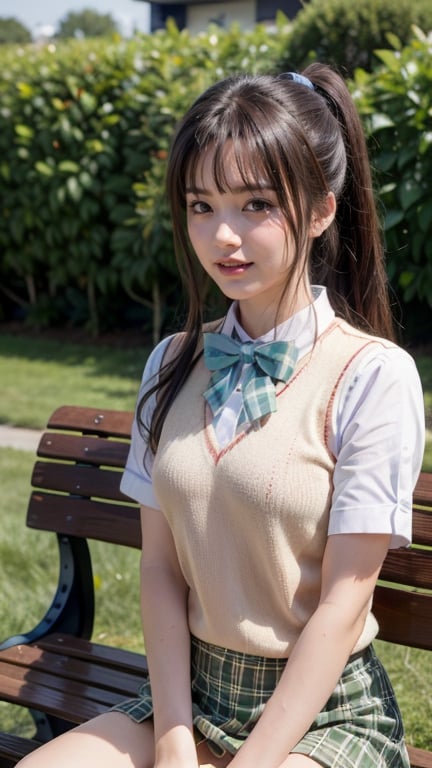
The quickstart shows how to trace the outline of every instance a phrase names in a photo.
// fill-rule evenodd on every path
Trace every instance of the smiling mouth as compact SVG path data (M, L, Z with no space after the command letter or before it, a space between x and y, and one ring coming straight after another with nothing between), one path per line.
M217 262L216 267L222 272L226 274L236 274L242 273L250 267L252 266L252 262Z

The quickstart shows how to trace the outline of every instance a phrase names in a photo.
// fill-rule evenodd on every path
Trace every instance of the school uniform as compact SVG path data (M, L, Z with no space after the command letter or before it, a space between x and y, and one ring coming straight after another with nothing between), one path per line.
M121 490L144 504L161 509L172 531L182 571L189 588L188 615L192 641L191 674L194 726L216 754L235 753L258 719L281 674L292 649L319 602L322 560L328 535L343 533L389 533L392 547L406 546L410 543L412 490L420 469L424 440L423 400L419 378L411 357L396 345L361 332L335 316L323 288L314 287L314 302L258 341L289 340L295 345L295 361L289 380L275 382L275 410L251 425L246 417L242 390L251 379L251 361L237 364L236 385L223 404L212 413L208 403L212 380L204 355L200 358L166 416L157 454L145 458L146 444L136 424ZM307 754L327 768L409 766L400 716L391 686L371 644L379 629L371 609L339 683L327 704L293 751ZM139 722L152 714L150 683L145 683L138 698L117 706ZM235 302L218 331L247 346L250 341L237 321ZM151 355L144 374L142 391L153 383L169 341L165 340ZM153 404L150 400L144 419L149 424Z

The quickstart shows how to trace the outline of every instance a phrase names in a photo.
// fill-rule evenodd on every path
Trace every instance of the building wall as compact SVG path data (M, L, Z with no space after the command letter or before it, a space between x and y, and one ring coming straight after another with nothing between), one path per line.
M231 2L222 2L188 5L186 13L186 25L192 34L196 34L206 29L210 23L215 23L224 28L230 27L234 22L240 25L242 29L250 29L256 24L256 0L235 0Z
M257 22L272 23L278 10L283 11L287 17L292 19L303 5L302 0L228 0L224 1L194 0L188 3L178 2L151 2L151 32L164 28L167 18L172 17L180 29L187 27L193 35L208 29L209 24L215 23L224 28L229 28L234 21L239 24L242 29L248 30L254 27Z
M256 18L256 22L270 22L275 19L278 10L281 10L289 19L293 19L305 3L301 0L257 0Z
M186 27L186 5L182 3L159 3L151 3L150 22L150 31L154 32L165 27L167 19L170 18L174 19L179 29L182 29Z

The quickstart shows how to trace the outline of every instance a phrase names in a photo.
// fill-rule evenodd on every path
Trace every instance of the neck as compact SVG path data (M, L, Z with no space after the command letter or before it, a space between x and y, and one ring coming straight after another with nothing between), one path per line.
M239 300L237 308L237 317L239 322L246 333L253 339L259 338L287 320L301 310L310 305L313 301L313 296L310 286L299 286L299 289L295 297L285 297L279 305L273 303L269 306L259 306L254 302L246 300Z

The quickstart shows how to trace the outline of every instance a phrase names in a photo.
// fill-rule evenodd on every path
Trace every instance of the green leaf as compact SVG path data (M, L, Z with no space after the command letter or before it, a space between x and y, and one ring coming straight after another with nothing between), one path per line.
M382 113L377 113L371 116L371 131L374 133L385 128L394 127L394 122L389 115Z
M11 173L9 164L3 161L0 165L0 174L3 179L8 182L10 181L11 177Z
M398 36L391 32L386 33L386 37L392 48L399 51L402 49L402 45L400 40Z
M105 146L101 140L97 139L90 139L92 140L87 140L85 143L86 149L91 153L100 153L104 151L105 150Z
M424 193L423 187L415 181L409 180L404 180L399 188L398 196L401 204L404 211L406 211L422 197Z
M37 161L35 164L35 167L38 172L43 175L49 177L53 176L54 172L53 168L45 162L41 161Z
M375 50L374 52L375 56L381 60L391 72L398 72L400 68L400 64L399 60L394 52L390 50L380 49L382 50Z
M29 83L20 81L22 82L17 82L17 88L21 97L26 99L30 99L33 95L34 93L34 89Z
M405 289L410 285L411 285L414 279L414 273L409 271L405 271L400 274L399 279L399 285L404 289Z
M378 168L383 171L388 171L394 166L397 161L398 156L396 152L384 151L376 158L375 163Z
M67 191L69 195L74 202L80 202L82 195L82 189L77 181L76 177L69 177L66 182Z
M53 97L55 98L51 99L51 103L55 110L58 111L62 112L66 110L67 108L67 104L61 99L57 97Z
M432 198L423 204L420 208L418 214L418 218L420 227L423 232L428 232L432 227Z
M27 139L32 139L34 135L34 129L31 127L27 125L21 124L17 124L19 125L15 125L15 132L20 138Z
M79 102L83 109L86 114L93 112L97 106L97 102L95 97L91 94L87 92L82 92L79 97Z
M403 169L406 165L413 163L416 157L417 153L417 147L412 145L408 145L407 147L402 147L399 152L397 156L397 163L399 169Z
M72 161L67 161L67 160L59 163L58 167L61 172L74 174L79 173L80 169L80 166L76 163Z
M82 171L79 175L79 181L83 188L88 189L89 189L93 186L94 182L94 180L92 176L86 171Z
M384 226L385 231L389 230L398 225L404 218L404 212L401 210L390 210L386 212Z

